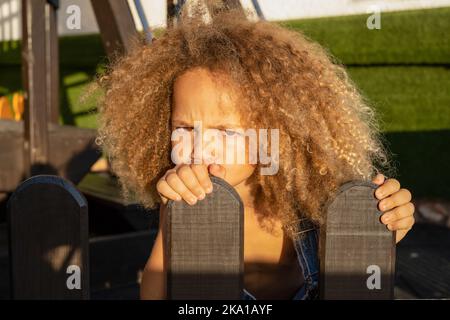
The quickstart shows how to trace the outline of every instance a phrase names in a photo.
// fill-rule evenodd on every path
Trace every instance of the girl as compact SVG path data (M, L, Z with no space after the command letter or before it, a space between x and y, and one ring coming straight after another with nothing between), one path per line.
M307 220L318 229L323 222L323 205L344 182L351 180L371 180L380 186L376 191L380 210L384 212L380 221L390 230L397 230L397 242L402 239L414 223L411 194L394 179L385 179L380 170L389 170L388 156L381 143L372 109L367 106L341 66L333 62L323 49L300 34L267 22L249 22L233 11L219 11L205 23L202 14L195 13L168 30L150 46L141 46L116 64L102 82L106 90L101 109L100 136L113 168L126 192L131 192L148 208L160 202L160 222L164 221L167 200L182 201L194 205L212 193L211 174L223 178L236 189L245 206L244 244L245 290L242 297L249 299L314 299L317 282L305 264L314 264L318 253L314 251L304 260L300 256L302 226L298 222ZM222 152L213 153L213 158L193 159L193 144L188 143L188 157L175 165L171 159L171 152L181 141L171 139L173 131L192 135L197 121L205 128L213 129L225 136L240 136L237 128L278 129L277 172L269 175L261 175L262 164L249 162L248 143L238 147L246 155L244 163L222 161L233 146L225 146ZM164 299L166 295L162 240L163 235L160 229L143 275L140 295L144 299ZM202 141L204 146L214 142Z

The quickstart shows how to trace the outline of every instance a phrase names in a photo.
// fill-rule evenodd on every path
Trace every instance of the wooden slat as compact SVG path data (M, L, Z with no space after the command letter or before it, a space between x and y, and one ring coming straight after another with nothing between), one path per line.
M222 0L222 1L224 5L227 9L232 9L236 11L242 18L246 18L246 15L244 10L240 2L240 0Z
M122 196L120 186L118 180L114 178L107 174L91 174L86 175L81 182L77 185L78 189L86 195L98 198L105 202L109 202L118 206L124 207L131 204L135 204L137 202L127 200Z
M45 18L47 31L46 34L46 69L47 103L47 110L48 120L54 123L58 123L59 119L59 56L58 43L57 20L57 9L54 4L47 2L45 9Z
M153 35L146 16L145 11L140 0L134 0L135 7L143 27L143 30L146 36L146 40L148 44L152 43Z
M10 253L12 298L17 299L88 299L89 293L88 211L86 200L71 183L59 177L42 175L32 177L20 185L11 197L8 203L8 221L10 240ZM74 271L68 272L70 266L79 268L80 281L81 287L69 289L67 282Z
M106 51L109 57L114 57L115 55L127 52L131 47L133 39L137 36L137 33L133 18L127 0L91 0L91 2L101 34L102 40Z
M25 174L24 169L24 156L23 145L24 141L23 134L23 122L0 120L0 192L12 192L17 186L23 178Z
M173 24L176 12L176 7L173 0L166 0L167 21L167 27L169 27L173 26Z
M173 4L174 1L172 1L173 6L172 4L171 6L170 1L167 1L168 27L169 25L169 27L175 23L178 23L179 20L184 7L186 2L186 0L176 0L175 3L177 4Z
M401 242L397 246L397 258L396 285L405 290L413 293L416 298L423 299L444 299L450 297L450 232L448 227L426 223L416 223L413 228Z
M100 236L89 238L89 259L90 299L139 299L139 286L141 273L151 252L156 237L157 229L106 236ZM7 235L6 223L0 224L0 299L10 299L10 285L8 244L5 238Z
M259 4L258 0L252 0L252 3L255 10L259 18L259 19L264 20L266 20L261 8Z
M354 181L344 184L339 190L335 198L327 206L326 225L321 229L320 240L320 287L322 299L393 299L395 264L395 232L390 232L380 221L381 214L377 207L378 201L375 197L374 192L376 185L371 183ZM380 288L374 287L367 284L369 277L375 274L380 281ZM368 282L372 284L377 284L373 281ZM378 267L380 272L374 271Z
M234 9L242 10L243 13L243 11L242 4L241 6L240 0L222 0L223 3L227 8Z
M91 209L99 208L95 213L95 218L100 219L104 217L105 221L109 221L118 216L124 220L123 226L128 225L134 230L147 230L150 228L157 228L158 224L159 210L150 210L146 209L134 199L125 199L121 191L121 188L116 178L107 173L88 173L77 186L80 191L84 194L89 202ZM115 224L109 224L112 226Z
M0 300L10 299L10 281L9 268L10 270L9 264L8 241L8 232L6 223L0 223Z
M153 246L154 241L156 237L157 229L114 235L97 237L90 240L90 266L91 292L93 292L93 298L101 298L108 295L108 290L112 288L121 287L127 285L133 285L138 286L140 279L140 274L144 268Z
M47 163L49 154L47 124L47 112L46 49L45 37L46 33L46 21L45 17L47 4L46 0L22 0L22 37L23 41L22 52L23 84L25 91L25 132L24 139L25 162L26 176L30 175L33 166Z
M61 126L50 123L48 126L49 141L52 147L49 151L49 160L47 164L47 170L64 177L77 184L88 173L91 166L101 155L97 145L95 143L96 131L91 129L85 129L68 126ZM26 170L23 149L24 140L23 136L24 126L23 122L0 120L0 162L0 192L12 192L23 179L26 174Z
M167 218L163 225L165 261L168 267L168 276L167 281L168 295L169 299L241 299L243 290L243 205L236 191L224 181L213 176L212 179L214 192L192 207L183 201L178 202L170 201L168 205L168 211Z
M219 1L209 1L205 2L207 8L211 16L213 16L220 12L224 10L234 10L234 13L239 15L240 16L245 19L246 17L245 12L239 0L223 0Z

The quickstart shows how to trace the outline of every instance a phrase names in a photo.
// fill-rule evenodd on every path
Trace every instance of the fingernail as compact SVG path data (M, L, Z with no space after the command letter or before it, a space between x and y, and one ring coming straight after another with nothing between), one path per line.
M176 196L175 201L181 201L182 200L181 196Z
M213 186L208 186L206 189L207 194L208 193L211 193L213 188L211 187Z
M194 197L189 197L188 202L192 205L194 205L197 201L198 200Z
M198 198L199 200L203 200L205 198L205 194L203 192Z
M390 215L384 215L382 218L382 220L385 224L391 220L391 219Z

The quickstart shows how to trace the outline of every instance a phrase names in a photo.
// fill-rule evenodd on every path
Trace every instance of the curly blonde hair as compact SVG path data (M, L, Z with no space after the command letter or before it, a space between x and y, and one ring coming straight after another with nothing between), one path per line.
M368 180L383 167L389 168L387 153L383 146L373 111L358 92L342 66L335 62L322 47L306 38L303 34L282 28L276 24L262 21L256 22L247 21L233 11L219 11L207 22L198 14L186 15L174 26L168 29L151 45L139 45L128 55L118 60L100 82L105 91L100 106L100 122L99 137L126 194L132 193L145 207L154 207L159 200L156 190L156 181L173 165L170 160L171 142L171 102L174 80L185 71L195 67L202 67L214 72L225 72L233 82L238 84L247 101L239 106L252 128L280 128L280 167L276 176L261 176L255 171L254 177L258 209L265 217L279 219L292 236L296 233L297 219L305 217L318 224L323 223L323 206L341 184L353 179Z

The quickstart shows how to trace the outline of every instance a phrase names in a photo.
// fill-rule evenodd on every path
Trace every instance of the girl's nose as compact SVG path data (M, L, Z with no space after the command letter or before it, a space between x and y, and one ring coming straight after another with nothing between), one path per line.
M208 165L213 163L217 163L217 162L220 157L220 152L219 143L221 143L220 137L220 132L216 132L210 133L199 138L195 137L193 142L193 146L191 154L191 159L192 163L200 163ZM197 162L194 161L197 160Z

